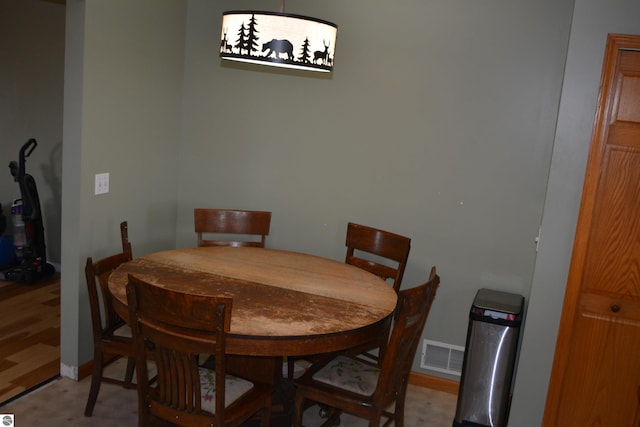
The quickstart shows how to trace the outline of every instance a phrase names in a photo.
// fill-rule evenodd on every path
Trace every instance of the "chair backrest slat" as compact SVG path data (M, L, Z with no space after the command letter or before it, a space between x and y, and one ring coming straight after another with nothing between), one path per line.
M128 222L123 220L120 224L121 239L122 247L122 251L126 253L129 253L131 258L133 258L132 250L132 246L129 240L128 231Z

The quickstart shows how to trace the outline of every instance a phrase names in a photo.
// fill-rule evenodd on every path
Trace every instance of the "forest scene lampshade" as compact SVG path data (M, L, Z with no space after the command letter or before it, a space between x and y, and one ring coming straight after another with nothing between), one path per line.
M299 15L271 12L245 11L231 11L223 13L220 46L220 57L224 59L278 67L324 72L331 72L334 64L337 26L331 22Z

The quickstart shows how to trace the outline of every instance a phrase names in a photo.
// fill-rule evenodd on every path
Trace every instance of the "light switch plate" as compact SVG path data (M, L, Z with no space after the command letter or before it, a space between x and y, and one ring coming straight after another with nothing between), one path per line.
M95 175L95 195L105 194L109 192L109 173L101 173Z

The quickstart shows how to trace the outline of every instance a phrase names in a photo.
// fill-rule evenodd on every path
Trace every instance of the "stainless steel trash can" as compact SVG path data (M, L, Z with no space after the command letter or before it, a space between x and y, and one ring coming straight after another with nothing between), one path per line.
M456 411L453 427L502 427L506 426L511 394L511 385L516 356L524 299L521 295L486 289L480 289L477 293L472 305L469 316L469 323Z

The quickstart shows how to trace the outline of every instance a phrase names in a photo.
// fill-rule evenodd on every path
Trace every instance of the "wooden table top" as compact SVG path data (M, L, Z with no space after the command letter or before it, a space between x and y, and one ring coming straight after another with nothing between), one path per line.
M227 353L257 356L292 356L335 351L363 344L383 332L396 305L397 296L393 288L381 279L359 268L326 258L288 251L259 248L202 247L164 251L143 256L120 266L109 279L109 288L115 299L116 310L123 318L128 319L125 287L130 273L159 286L194 294L223 295L233 298L232 320L227 342Z

